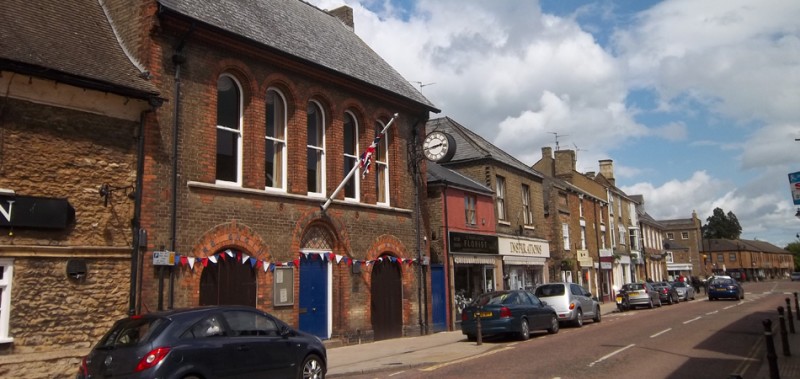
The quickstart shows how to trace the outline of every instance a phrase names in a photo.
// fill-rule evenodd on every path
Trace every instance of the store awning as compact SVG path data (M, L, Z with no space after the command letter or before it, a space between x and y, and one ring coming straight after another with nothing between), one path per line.
M495 264L496 259L495 256L473 255L455 255L454 253L453 257L455 264L482 264L491 265Z
M513 256L503 256L503 261L508 264L531 265L544 265L546 260L545 258L537 257Z

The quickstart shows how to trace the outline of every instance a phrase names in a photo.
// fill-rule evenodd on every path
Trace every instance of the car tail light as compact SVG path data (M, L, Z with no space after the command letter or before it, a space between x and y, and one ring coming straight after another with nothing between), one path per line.
M570 303L569 305L569 309L572 310L575 308L575 303Z
M468 317L467 312L463 312L462 310L461 319L463 321L468 321Z
M500 310L499 317L502 318L511 318L512 316L510 309L506 307L502 307Z
M83 357L80 364L79 370L79 374L83 377L87 377L88 375L88 368L87 363L86 361L87 357Z
M135 370L137 372L139 372L153 367L163 360L169 352L171 348L165 347L161 347L153 350L146 354L139 362Z
M663 294L664 292L665 294L669 292L668 291L665 287L663 290Z

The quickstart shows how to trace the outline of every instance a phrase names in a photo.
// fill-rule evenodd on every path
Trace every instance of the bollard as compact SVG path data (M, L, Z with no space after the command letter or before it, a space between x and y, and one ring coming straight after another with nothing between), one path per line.
M772 321L768 319L763 320L765 341L767 358L769 369L770 376L768 377L771 379L780 379L777 363L777 355L775 349L773 336L772 329Z
M783 356L790 356L791 354L789 345L788 340L788 334L786 328L786 324L784 314L784 309L781 305L777 308L779 315L779 324L780 328L781 340L783 348Z
M795 308L795 313L798 321L800 321L800 305L798 302L798 292L794 292Z
M477 336L477 345L482 345L482 337L481 316L481 307L477 307L477 311L475 315L476 322Z
M792 311L791 307L790 298L786 297L788 298L785 298L787 313L787 317L786 318L788 322L789 326L789 331L794 334L796 333L794 324L794 320L792 315Z

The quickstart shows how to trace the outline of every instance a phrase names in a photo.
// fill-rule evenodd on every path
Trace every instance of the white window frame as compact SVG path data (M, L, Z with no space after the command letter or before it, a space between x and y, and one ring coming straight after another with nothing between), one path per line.
M465 194L464 201L465 199L465 221L466 225L477 225L476 209L477 197L471 194Z
M321 131L321 137L320 146L314 146L306 144L307 154L309 149L317 150L319 153L319 158L320 192L311 191L309 187L307 194L313 197L324 197L326 192L326 127L325 113L323 108L320 103L311 99L307 105L316 107L317 110L321 119L320 125ZM308 111L306 108L306 112L308 116ZM306 165L308 163L306 157Z
M271 141L276 145L282 145L281 154L281 174L280 183L275 186L265 186L265 190L273 191L286 192L287 188L288 150L287 139L288 141L288 127L287 116L288 108L286 99L282 92L275 88L269 88L267 91L267 97L271 91L282 101L283 105L282 117L283 119L281 123L283 127L283 139L267 136L265 135L265 141ZM276 120L275 129L279 127ZM266 149L265 151L265 165L266 163ZM272 117L268 113L267 117Z
M563 249L568 251L570 248L569 228L569 224L567 223L562 223L562 233Z
M359 148L359 129L358 118L350 111L345 111L345 117L344 122L348 116L353 119L354 137L354 154L343 153L343 157L344 161L352 160L355 165L359 165L360 161ZM348 197L345 190L343 191L345 201L353 201L357 202L360 201L360 176L357 171L351 178L354 183L354 197ZM344 149L344 140L345 136L344 129L345 122L342 124L343 129L342 138ZM346 176L350 171L342 173Z
M239 126L238 130L216 124L216 130L222 130L236 134L237 138L237 154L236 181L228 181L215 179L215 183L217 184L241 186L242 184L243 140L243 92L241 83L232 75L224 73L218 78L218 80L223 77L227 77L231 79L237 87L239 95L238 113L239 117ZM217 101L217 106L219 106L219 101Z
M390 156L389 151L390 141L390 130L386 130L382 138L379 142L386 157L381 157L376 153L373 159L375 165L376 191L376 204L384 206L389 206L391 201L390 196L390 168L389 164ZM376 120L376 136L385 128L386 124L379 120ZM380 185L383 184L384 194L384 198L381 202L380 195ZM383 171L383 179L381 184L381 172ZM380 158L384 158L384 160L378 159Z
M689 239L689 232L685 231L681 232L681 239L685 240L688 239Z
M0 270L4 270L2 277L0 280L0 292L2 300L0 302L0 343L6 343L13 342L13 337L11 337L9 331L10 323L11 301L13 277L14 260L9 258L0 259Z
M526 184L522 184L522 205L523 219L524 225L529 226L533 224L533 219L532 215L531 206L530 187Z
M580 232L581 232L581 250L585 250L587 249L586 238L586 226L582 224Z
M666 235L666 239L670 240L674 240L674 232L667 232Z
M498 175L496 178L496 203L499 221L507 221L507 217L505 205L505 178Z

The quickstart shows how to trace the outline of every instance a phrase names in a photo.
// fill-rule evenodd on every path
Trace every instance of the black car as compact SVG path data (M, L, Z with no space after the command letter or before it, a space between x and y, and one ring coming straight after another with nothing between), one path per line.
M324 378L326 371L326 350L321 340L315 336L293 329L277 318L251 307L239 306L213 306L189 309L166 311L128 317L117 321L81 363L77 379L100 378L153 378L176 379L261 377L278 378Z
M657 282L653 284L654 289L658 292L661 302L671 305L680 301L680 296L676 290L671 283L667 282Z

